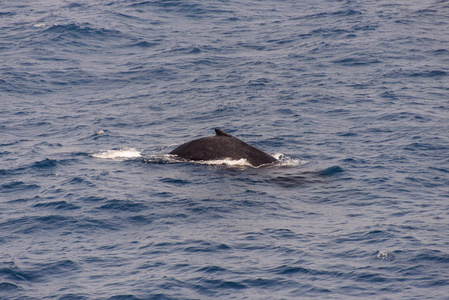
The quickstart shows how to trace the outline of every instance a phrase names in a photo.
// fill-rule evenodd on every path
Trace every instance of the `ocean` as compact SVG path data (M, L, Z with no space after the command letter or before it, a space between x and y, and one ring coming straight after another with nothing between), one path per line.
M449 299L449 1L394 1L192 0L54 0L50 1L2 0L0 4L0 299ZM213 135L216 127L278 158L280 163L255 168L242 161L220 160L200 162L181 161L167 153L189 140Z

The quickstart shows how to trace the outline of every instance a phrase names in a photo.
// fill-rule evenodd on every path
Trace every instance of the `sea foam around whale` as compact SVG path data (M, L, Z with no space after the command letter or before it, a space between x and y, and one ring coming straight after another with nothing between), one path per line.
M132 148L122 148L124 149L110 150L104 151L93 154L92 153L92 157L106 159L122 160L127 159L133 159L141 157L141 152L136 149Z
M119 149L115 149L103 151L96 153L90 155L96 158L118 160L137 159L142 158L147 163L163 163L190 162L194 164L217 166L222 166L240 168L247 168L245 167L255 168L245 159L236 160L228 158L214 160L198 161L191 161L179 159L176 155L163 154L161 155L150 155L142 156L142 151L132 148L123 148ZM307 163L307 161L301 159L289 157L281 153L277 153L272 155L279 161L273 164L262 165L261 167L271 166L284 167L296 167ZM165 149L168 147L161 147L161 149Z

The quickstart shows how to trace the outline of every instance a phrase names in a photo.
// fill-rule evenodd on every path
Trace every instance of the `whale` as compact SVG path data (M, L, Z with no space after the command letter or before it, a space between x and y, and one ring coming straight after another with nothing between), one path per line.
M264 165L272 164L278 161L276 158L252 146L229 134L217 128L215 130L216 135L197 139L190 141L179 146L169 153L171 155L175 155L181 159L193 161L202 161L226 159L237 160L244 159L248 161L252 166L257 167Z

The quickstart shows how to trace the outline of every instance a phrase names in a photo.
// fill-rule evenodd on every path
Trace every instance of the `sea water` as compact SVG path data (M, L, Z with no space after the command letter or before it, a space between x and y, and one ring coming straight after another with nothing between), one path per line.
M0 299L449 299L449 1L283 1L265 0L231 1L167 0L47 1L1 0L0 9ZM217 127L280 159L280 163L255 169L245 161L187 162L167 154L178 145L196 138L213 135Z

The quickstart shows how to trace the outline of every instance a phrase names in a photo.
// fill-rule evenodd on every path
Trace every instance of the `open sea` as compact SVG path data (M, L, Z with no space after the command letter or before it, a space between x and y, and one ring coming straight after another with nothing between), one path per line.
M295 0L94 0L0 0L0 299L409 299L449 299L449 0L361 1ZM280 159L278 164L256 168L231 160L196 162L180 161L167 154L182 143L213 134L217 127Z

